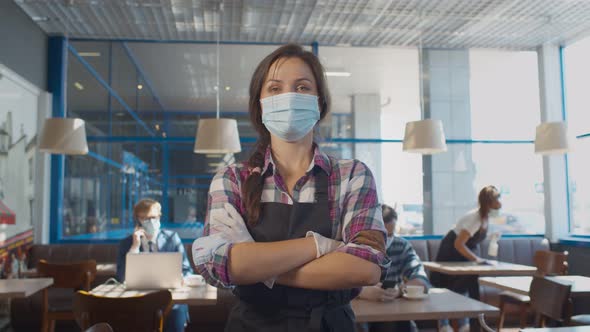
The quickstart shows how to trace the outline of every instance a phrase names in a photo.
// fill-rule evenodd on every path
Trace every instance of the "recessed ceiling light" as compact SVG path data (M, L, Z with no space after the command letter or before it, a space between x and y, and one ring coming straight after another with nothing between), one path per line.
M118 112L114 114L119 117L122 117L126 114L123 112Z
M226 91L230 91L231 89L231 87L230 86L226 86L225 89Z
M79 55L83 57L98 57L102 54L98 52L79 52Z
M160 125L159 124L155 124L155 126L154 126L157 131L161 130L160 129Z
M138 91L139 90L143 89L143 85L139 84L137 86Z
M83 90L84 88L84 87L81 83L77 82L75 82L74 85L78 90Z
M351 75L351 73L350 72L338 71L326 71L326 76L333 77L350 77Z
M33 21L38 22L44 22L49 20L49 18L45 16L33 16L31 17Z

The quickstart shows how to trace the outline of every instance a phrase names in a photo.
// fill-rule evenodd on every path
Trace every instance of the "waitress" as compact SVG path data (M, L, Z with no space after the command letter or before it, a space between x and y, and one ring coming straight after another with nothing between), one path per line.
M489 225L489 219L498 216L501 205L499 192L495 187L490 185L483 188L480 192L478 198L479 208L470 211L459 219L454 229L448 232L441 242L435 261L443 262L454 261L452 262L469 261L483 264L485 260L477 256L474 252L479 244L486 238ZM479 299L479 290L478 277L474 275L457 276L453 276L436 272L431 272L431 282L436 287L447 288L455 292L462 294L468 293L471 298ZM448 324L448 320L444 320L440 322L439 331L452 331ZM459 321L460 331L468 331L467 319Z
M376 284L384 267L389 263L385 253L386 234L372 174L365 164L356 160L340 160L324 154L314 140L314 129L329 111L330 101L323 68L316 56L298 45L290 44L279 48L263 59L254 72L250 85L249 113L252 124L259 136L255 150L247 162L232 165L219 172L211 183L204 236L193 243L193 255L197 271L213 286L232 287L239 301L230 313L225 331L354 331L354 314L349 303L359 292L358 287Z

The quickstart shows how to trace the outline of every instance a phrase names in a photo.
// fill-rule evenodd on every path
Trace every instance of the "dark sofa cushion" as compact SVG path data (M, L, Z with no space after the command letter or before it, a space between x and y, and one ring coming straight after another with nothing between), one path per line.
M410 239L409 241L411 245L414 249L419 257L422 261L427 261L431 260L428 249L428 242L424 240L418 239Z

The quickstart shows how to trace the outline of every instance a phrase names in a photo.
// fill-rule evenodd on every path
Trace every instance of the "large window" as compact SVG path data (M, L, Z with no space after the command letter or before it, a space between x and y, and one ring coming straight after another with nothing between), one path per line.
M575 234L590 235L590 175L588 171L590 167L590 160L588 153L590 146L590 124L588 114L588 78L590 74L590 64L588 60L590 56L590 37L565 48L564 53L567 120L570 133L578 138L573 138L573 149L568 155L571 217L570 231Z
M414 49L320 47L319 55L326 68L333 104L332 111L320 127L321 149L337 158L355 158L367 163L375 176L380 201L396 208L399 215L398 232L404 235L442 234L449 230L460 216L476 206L477 191L486 184L494 184L502 191L505 215L494 222L506 233L542 233L544 227L541 159L533 154L531 141L539 116L538 83L535 52L452 51L428 50L429 115L443 120L449 144L448 152L429 157L402 152L402 141L406 122L420 119L418 51ZM216 76L215 45L101 42L73 42L74 51L68 56L68 115L86 119L90 152L88 156L70 156L66 158L62 217L58 240L118 239L130 233L133 223L131 210L139 198L150 197L162 202L164 227L173 228L187 241L200 236L205 216L209 184L216 170L232 162L247 159L256 135L250 125L247 113L248 84L255 65L277 46L221 45L220 90L222 116L237 119L242 142L242 152L236 155L196 154L192 152L198 120L216 116Z
M478 50L471 50L470 55L470 90L472 133L473 139L496 140L506 140L512 142L504 144L474 144L472 153L476 171L473 183L476 191L489 184L493 184L502 192L503 215L494 221L498 229L506 233L544 234L545 228L542 157L534 154L533 143L515 143L534 139L535 126L540 122L540 104L537 52L517 52Z
M485 185L494 185L501 191L503 207L501 217L492 220L493 227L505 233L543 234L545 225L543 202L543 179L541 158L534 154L532 141L536 124L540 121L537 63L536 53L480 50L465 51L429 51L430 91L432 102L432 116L443 120L446 136L450 138L448 152L432 156L432 205L433 233L442 235L449 230L464 213L477 207L477 195Z
M139 199L149 197L161 201L163 227L174 228L185 240L193 239L201 235L205 214L209 184L216 170L233 161L245 159L251 150L254 133L249 123L247 108L249 80L256 64L276 47L267 46L221 45L220 73L221 115L236 119L243 140L241 153L236 155L193 154L193 146L198 119L215 117L216 103L216 68L215 45L100 42L72 42L75 52L70 52L68 59L68 115L82 118L86 121L90 153L86 156L71 156L66 158L62 218L59 228L59 240L119 239L129 234L133 228L132 207Z
M332 121L333 131L333 138L349 138L351 143L337 143L333 145L342 151L350 147L351 154L343 157L360 159L369 166L376 179L380 201L395 208L398 213L398 234L407 235L423 235L423 209L422 160L421 156L402 152L402 141L406 122L420 119L418 60L418 50L412 49L357 48L321 47L319 53L329 75L341 74L343 76L328 76L334 107L332 116L346 121L348 130L337 130L339 122ZM374 141L361 143L360 139L369 139Z

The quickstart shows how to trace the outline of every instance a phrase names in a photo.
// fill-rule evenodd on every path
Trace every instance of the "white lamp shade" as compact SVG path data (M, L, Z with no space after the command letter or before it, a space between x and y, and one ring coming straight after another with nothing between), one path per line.
M194 147L194 153L237 153L241 151L241 147L240 142L237 124L235 119L214 118L216 119L203 119L199 120L198 129L196 135L196 141Z
M88 147L86 137L85 124L84 120L76 118L50 118L46 119L41 133L39 147L40 151L55 154L84 155L88 153Z
M419 121L409 122L406 125L403 146L403 151L425 154L433 154L446 151L447 149L445 137L442 123L440 120L427 119Z
M563 122L547 122L539 124L536 128L535 147L535 153L544 155L561 154L567 153L569 149L569 145L567 133L567 125Z

